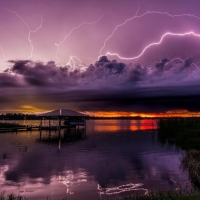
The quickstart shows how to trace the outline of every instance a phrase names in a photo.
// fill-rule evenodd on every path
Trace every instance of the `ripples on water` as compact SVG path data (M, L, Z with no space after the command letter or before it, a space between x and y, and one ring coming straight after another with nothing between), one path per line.
M156 129L156 121L150 120L89 120L87 123L87 138L79 138L68 140L63 129L59 137L58 131L41 131L32 131L13 133L0 133L0 191L5 191L8 193L14 192L17 194L25 195L30 199L46 199L47 195L51 199L62 199L66 197L70 199L94 200L99 199L114 199L118 196L128 195L137 192L146 193L151 189L168 189L175 188L189 184L188 175L180 170L180 161L181 151L171 147L163 147L157 141ZM21 121L20 124L36 125L39 121ZM3 159L4 152L6 152L6 159ZM54 121L54 125L58 122Z

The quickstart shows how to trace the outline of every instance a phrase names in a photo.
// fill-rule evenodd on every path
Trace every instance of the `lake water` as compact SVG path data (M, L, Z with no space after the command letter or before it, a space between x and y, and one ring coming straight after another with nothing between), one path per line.
M164 147L157 142L157 138L156 129L156 120L87 120L87 133L86 138L68 140L65 135L64 130L61 130L60 137L58 131L32 131L13 133L0 133L0 191L24 195L30 200L35 199L39 200L50 199L58 200L66 198L69 200L81 200L116 199L116 197L129 195L138 192L146 193L150 190L155 189L173 189L183 186L190 185L187 172L183 172L180 166L180 159L182 152L176 148ZM34 125L39 124L39 121L19 121L20 124L30 124ZM5 151L7 159L2 159Z

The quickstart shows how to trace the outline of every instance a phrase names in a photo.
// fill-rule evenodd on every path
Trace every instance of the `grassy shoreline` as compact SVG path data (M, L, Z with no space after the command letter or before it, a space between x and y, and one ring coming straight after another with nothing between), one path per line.
M200 193L190 192L186 192L180 188L179 189L179 190L161 191L157 191L148 193L147 195L141 194L136 194L132 196L122 197L123 198L118 198L115 200L199 200L200 198ZM29 199L24 196L22 196L13 194L13 193L6 196L4 192L3 191L0 195L0 200L27 200ZM47 200L49 199L47 196ZM58 199L56 200L60 200L62 199ZM64 200L63 198L62 200Z
M140 195L142 194L132 196L124 197L123 200L200 200L200 118L167 118L158 120L158 140L162 145L166 145L173 146L175 145L179 147L183 150L185 150L185 152L180 160L181 162L181 166L183 170L188 170L189 178L196 192L191 192L183 191L182 189L177 191L175 190L150 192L149 194L145 195Z
M200 150L200 118L174 118L170 119L160 119L158 122L158 140L163 144L167 144L172 145L174 144L180 147L181 149L186 150L190 150L194 149L196 150Z
M178 190L174 190L162 191L158 190L160 191L151 192L146 195L137 194L132 196L124 197L123 198L118 200L199 200L200 198L200 193L190 192L183 191L181 188Z
M195 188L200 190L200 118L175 118L177 119L171 118L173 119L162 119L158 121L158 141L162 143L162 145L171 145L171 146L175 145L186 151L185 152L181 159L181 166L183 170L187 170L189 175L189 178L191 182Z

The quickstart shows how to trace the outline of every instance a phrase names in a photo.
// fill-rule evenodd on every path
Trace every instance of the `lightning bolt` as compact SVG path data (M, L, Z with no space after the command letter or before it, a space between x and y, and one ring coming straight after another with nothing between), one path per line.
M157 14L166 15L173 18L176 17L188 17L195 18L199 20L200 20L200 17L196 16L198 15L192 14L177 14L173 15L167 12L152 11L147 11L146 14Z
M126 25L126 23L133 20L137 18L141 18L149 14L155 14L166 15L173 18L176 17L186 17L197 18L195 19L200 20L200 17L197 16L193 14L179 14L173 15L167 12L152 11L148 11L142 14L143 15L138 15L139 9L139 5L138 8L136 12L135 16L132 17L127 19L122 23L116 26L112 33L108 36L104 42L104 43L100 50L100 54L99 59L102 55L102 52L106 45L106 44L110 38L114 35L118 28L122 27L122 26Z
M79 70L83 71L87 68L86 67L83 63L81 59L76 56L71 56L70 54L70 58L69 61L65 64L68 66L70 66L72 71L76 69L77 66L75 60L76 59L79 63L78 68L79 66Z
M140 5L138 5L138 8L136 12L135 16L131 17L132 18L127 19L121 24L117 25L111 34L111 35L108 36L104 42L104 44L102 48L100 50L100 56L99 57L103 56L102 55L102 51L105 47L106 46L106 42L112 37L118 28L126 24L127 22L132 20L136 18L136 17L140 17L138 16L136 15L138 14ZM145 15L146 13L140 16L141 17Z
M68 65L71 67L75 68L76 65L75 64L74 57L76 59L81 63L83 62L76 56L71 56L70 54L70 57L69 61L65 64ZM71 63L72 61L73 65L72 67Z
M173 62L177 60L181 61L182 63L186 62L182 59L180 58L175 58L166 63L166 65L170 63L171 62ZM194 62L190 64L193 65L198 69L200 67L196 66L198 65L196 64Z
M7 59L5 56L5 54L2 47L0 45L0 50L2 53L2 55L5 62Z
M60 44L61 46L72 33L73 31L80 28L81 26L86 25L93 25L100 21L103 17L105 14L103 14L99 19L93 22L84 22L73 28L71 30L64 38L60 43L55 43L56 49L56 59L59 64L58 52L59 54L59 50Z
M10 12L10 13L14 13L22 22L27 28L28 30L28 38L27 38L31 47L31 52L29 57L28 58L28 59L32 58L33 54L33 52L34 48L32 43L31 36L32 33L36 33L42 26L44 19L43 20L44 16L48 13L47 12L43 15L42 16L40 21L40 25L34 30L31 30L31 29L28 23L25 22L25 21L18 13L7 8L0 8L3 9Z
M157 42L151 43L145 47L139 55L132 57L123 57L121 56L117 53L112 53L108 52L107 51L106 56L108 55L112 56L116 56L121 59L124 60L134 60L140 58L149 48L153 46L160 45L164 39L165 37L170 36L175 36L182 37L190 35L192 35L196 37L200 37L200 34L197 34L192 31L190 32L182 33L178 33L166 32L166 33L162 35L161 39Z

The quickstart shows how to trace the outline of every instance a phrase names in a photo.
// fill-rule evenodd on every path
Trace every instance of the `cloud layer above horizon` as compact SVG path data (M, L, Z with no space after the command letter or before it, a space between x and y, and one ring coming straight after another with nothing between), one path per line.
M85 68L76 67L72 70L70 66L57 66L53 60L46 63L40 62L35 62L27 60L13 60L9 61L12 66L0 74L0 95L2 110L7 110L11 109L22 110L27 106L31 106L40 109L44 109L48 110L60 108L69 108L82 111L117 111L155 113L166 112L170 110L186 110L194 112L200 111L200 84L199 80L200 72L199 67L193 63L193 58L188 58L182 62L180 59L171 61L165 58L160 62L147 66L142 66L139 64L125 64L114 60L110 61L106 56L102 56L96 63Z

